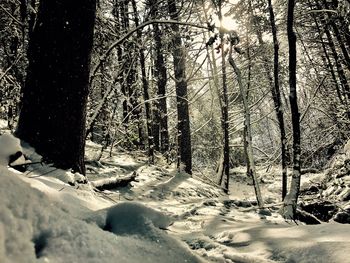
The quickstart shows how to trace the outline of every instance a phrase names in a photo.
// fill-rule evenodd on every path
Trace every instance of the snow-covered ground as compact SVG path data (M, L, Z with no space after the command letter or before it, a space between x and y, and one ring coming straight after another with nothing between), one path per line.
M272 206L279 202L279 194L280 180L271 172L266 174L262 186L265 201L270 208L259 210L254 207L253 188L245 178L243 169L234 169L231 182L231 195L227 196L219 189L202 181L198 174L192 177L175 171L165 165L161 167L147 165L142 154L131 154L124 152L112 152L112 158L106 153L99 163L93 161L99 150L99 146L89 142L87 147L88 171L87 177L90 183L84 183L79 175L57 169L48 165L31 165L29 171L20 173L6 166L8 152L18 151L18 145L16 141L12 144L17 146L13 149L0 147L1 158L0 171L0 262L253 262L350 262L348 255L350 238L350 226L333 222L310 226L284 221L278 213L278 206ZM101 179L127 176L136 171L136 180L128 186L110 190L98 190L93 187L93 182ZM26 146L23 150L34 162L40 158L32 149ZM305 185L310 180L304 180Z

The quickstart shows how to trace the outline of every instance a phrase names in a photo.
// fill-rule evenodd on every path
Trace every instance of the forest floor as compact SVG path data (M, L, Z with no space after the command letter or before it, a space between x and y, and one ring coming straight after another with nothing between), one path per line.
M11 262L267 262L349 262L350 232L349 225L341 224L332 221L316 225L305 225L299 222L285 221L278 213L280 198L280 182L278 169L260 170L259 174L263 196L267 208L261 210L257 209L252 185L244 173L244 168L237 168L232 171L229 195L225 195L221 189L206 183L213 175L204 171L191 177L177 172L160 159L155 167L147 165L145 156L141 153L131 153L119 151L104 154L99 162L93 161L98 154L100 146L90 142L87 146L87 178L90 183L84 183L80 176L45 165L31 165L29 171L21 173L0 165L0 262ZM111 181L136 175L135 180L126 186L105 190L101 190ZM316 181L321 181L325 173L303 175L302 188L307 189ZM24 147L23 151L34 161L40 157L32 149ZM103 185L98 190L95 185Z

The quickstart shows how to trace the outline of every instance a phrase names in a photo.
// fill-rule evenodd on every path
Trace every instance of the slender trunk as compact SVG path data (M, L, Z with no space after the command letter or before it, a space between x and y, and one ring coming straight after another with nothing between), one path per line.
M123 122L124 126L127 126L128 120L128 102L125 81L126 64L125 64L123 59L124 55L124 51L123 50L122 45L118 45L117 50L117 59L119 70L122 73L117 75L116 82L120 84L121 93L123 94L122 99L122 108ZM118 32L122 36L125 32L125 25L123 17L124 9L124 0L122 1L115 1L115 5L113 10L113 14L115 18L116 21L115 26L116 32Z
M145 58L144 49L142 46L139 51L139 56L141 72L141 76L143 91L143 97L145 102L146 124L148 139L148 152L149 162L150 164L154 164L154 144L152 130L152 121L151 104L149 100L150 99L149 94L149 83L147 79L146 71ZM134 13L135 24L136 28L139 24L138 14L137 9L136 1L132 0L132 5ZM142 38L142 33L140 29L138 32L137 30L137 37L140 41Z
M221 172L220 177L221 179L219 183L224 186L225 192L228 193L229 189L229 173L230 165L229 132L228 99L227 81L226 66L226 57L224 47L224 33L220 32L221 57L222 59L221 63L222 73L222 84L221 105L221 110L222 116L221 120L223 135L223 153L221 161L222 161L222 167L218 170ZM222 22L222 3L220 0L218 6L219 10L218 14L220 23Z
M317 35L322 48L323 53L320 54L322 60L324 64L329 71L333 80L333 84L335 88L337 95L338 98L341 104L347 104L347 99L344 95L344 93L342 94L341 88L339 85L337 77L335 73L334 66L328 53L328 51L323 37L323 33L320 27L315 14L311 13L317 31ZM308 1L309 7L312 11L312 6L313 6L310 0ZM303 43L304 49L308 54L306 47ZM311 58L309 54L308 57L311 62ZM319 79L321 78L318 73L317 76ZM316 69L314 65L315 71Z
M263 201L261 193L256 174L253 153L252 141L252 137L250 121L250 111L247 98L246 95L247 93L244 87L242 80L241 72L237 65L236 64L232 56L232 47L230 48L229 57L229 62L233 69L237 77L237 79L243 103L245 119L246 132L247 156L248 154L249 169L250 169L249 173L252 177L255 192L258 204L259 207L263 207Z
M332 38L331 34L326 29L326 34L328 42L333 58L335 62L336 67L339 78L342 85L344 95L349 102L350 98L350 88L349 84L339 57Z
M163 153L167 152L169 149L168 120L167 109L166 91L167 79L167 73L164 56L162 52L161 32L158 25L154 23L154 36L156 44L156 69L155 69L157 77L158 95L159 99L160 129L160 151Z
M324 27L324 31L326 35L328 42L329 47L331 51L337 70L338 75L343 88L343 92L348 101L349 99L350 101L350 87L346 76L343 67L341 63L341 59L340 59L335 45L333 39L332 35L329 30L329 27L324 16L322 14L320 18L321 22L321 23ZM317 3L317 8L322 8L322 6L318 4Z
M216 93L218 98L219 104L221 111L221 118L223 118L223 101L219 87L220 86L218 77L219 75L218 67L217 67L214 49L212 45L210 45L210 51L209 49L209 45L207 45L208 58L208 62L210 69L211 75L213 78ZM216 171L216 181L218 185L222 185L225 170L224 167L224 147L222 144L222 149L218 163ZM202 4L205 17L205 21L208 23L208 18L207 11L205 7L204 3L202 0ZM224 139L223 141L224 136L222 136L222 140L224 143ZM224 131L223 134L221 135L224 135ZM227 191L228 193L228 188Z
M345 99L345 103L347 100L346 96L344 96L344 100L341 93L341 89L339 86L337 78L335 73L334 66L330 58L326 45L322 36L321 30L317 20L315 16L313 16L314 18L315 24L317 29L323 52L323 56L322 57L330 72L334 83L339 101L343 104Z
M296 75L297 56L296 53L296 36L293 28L294 24L294 14L295 0L288 0L287 32L288 37L289 51L289 80L290 94L289 96L291 108L292 123L293 139L293 171L291 184L289 193L287 195L284 200L284 204L281 212L285 219L295 219L297 204L300 188L301 171L300 160L300 155L301 151L300 146L300 116L298 107Z
M342 52L347 69L350 71L350 58L347 47L345 45L346 39L344 40L342 35L339 31L338 27L333 19L333 17L328 13L330 12L326 12L327 14L328 22L332 28L335 36ZM330 9L328 2L325 0L323 0L324 7L327 9Z
M229 188L229 154L230 156L229 147L229 131L228 108L228 96L227 83L226 64L224 47L224 43L223 39L221 39L221 43L222 43L221 47L222 61L222 89L223 87L222 96L222 119L223 141L223 178L222 182L219 182L224 185L225 192L228 192Z
M347 50L349 50L350 48L350 23L348 15L344 17L344 15L339 12L338 13L336 18L339 20L341 30L343 31L342 34L345 38L346 40ZM339 2L338 0L332 0L332 4L334 9L338 8Z
M167 152L169 148L168 122L167 111L166 91L167 79L167 70L165 65L166 61L163 54L162 35L159 25L155 23L153 26L153 36L155 44L155 57L154 61L155 65L154 75L157 82L157 94L159 98L155 103L155 123L154 127L155 133L155 140L159 143L156 143L156 149L163 153ZM150 4L150 14L152 19L158 19L158 5L157 1L152 1Z
M273 37L274 51L274 66L273 70L274 74L274 82L273 89L271 86L271 91L274 103L275 109L280 131L281 151L282 175L282 200L284 199L287 193L287 141L284 121L283 106L282 108L281 94L279 82L279 44L277 36L277 29L275 21L275 17L273 7L271 1L272 0L268 0L268 6L270 19L271 29Z
M130 111L130 106L129 85L128 87L129 80L125 61L128 57L128 53L124 51L128 49L128 44L126 40L123 44L123 48L119 48L120 56L118 56L119 62L122 67L121 69L123 73L120 79L121 91L123 95L123 103L122 101L123 109L123 123L126 130L128 131ZM128 0L115 1L119 6L119 12L118 12L120 19L120 23L119 28L121 34L125 34L129 29L128 6Z
M243 137L243 143L244 151L246 162L246 166L247 170L246 172L248 177L252 178L251 170L250 165L249 159L248 144L248 136L247 131L248 129L247 124L248 123L244 122ZM248 100L251 87L251 79L252 61L249 43L248 32L247 33L247 45L248 45L247 49L248 69L248 76L246 94L243 95L246 96L247 101Z
M177 126L178 130L178 166L184 163L184 171L192 175L192 163L191 140L188 97L187 91L186 68L185 62L186 64L184 49L182 45L182 40L181 38L179 25L173 23L171 26L173 32L172 43L173 61L175 74L177 103L177 108L178 122ZM176 4L176 0L168 0L168 9L171 20L179 20L178 15Z

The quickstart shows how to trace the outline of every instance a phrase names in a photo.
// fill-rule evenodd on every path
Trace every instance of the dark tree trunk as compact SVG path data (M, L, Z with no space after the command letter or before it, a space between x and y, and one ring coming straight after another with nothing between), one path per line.
M123 95L123 122L128 140L127 147L138 146L142 146L142 135L141 114L140 107L138 106L140 93L137 87L137 72L135 64L138 57L136 53L137 48L136 45L137 38L135 36L124 41L121 46L118 57L122 74L120 79L121 91ZM130 4L132 4L130 0L115 1L116 9L119 5L120 29L120 34L126 34L130 29L130 25L132 21L130 18L132 12L130 12ZM136 132L139 136L133 136Z
M343 88L343 92L347 99L350 100L350 89L347 78L344 71L343 67L341 63L341 59L340 59L335 45L333 39L333 37L330 31L329 26L323 14L321 14L320 19L322 26L323 24L325 34L326 34L328 45L331 51L336 67L339 78ZM320 9L323 7L316 2L317 4L317 8Z
M343 36L345 37L346 41L347 50L349 50L350 48L350 23L349 19L348 14L344 16L345 15L340 14L340 12L339 11L336 18L340 25L341 26L339 26ZM339 1L337 0L332 0L332 5L334 9L337 9L339 5Z
M275 21L275 17L273 7L271 1L272 0L268 0L268 4L270 19L271 28L273 37L274 51L274 70L273 68L274 76L274 84L271 88L272 95L274 103L275 109L280 131L281 149L282 174L282 200L284 199L287 193L287 141L284 122L284 117L282 105L280 88L279 83L279 45L277 35L277 29Z
M217 173L218 179L218 184L223 185L225 193L229 193L229 179L230 159L229 136L229 132L228 99L227 80L226 67L226 58L224 46L224 33L222 32L222 28L220 28L220 42L221 46L220 50L221 54L222 85L222 92L223 93L219 92L221 111L221 123L223 135L223 151L220 160L219 168ZM218 1L218 15L220 23L222 23L222 1Z
M341 89L339 86L337 78L335 72L334 66L331 60L324 40L322 34L319 24L314 14L313 17L317 29L318 35L322 48L323 52L322 59L324 60L325 64L329 70L333 80L339 100L342 104L347 102L347 99L345 95L341 93Z
M124 41L119 51L120 55L118 57L122 72L121 79L120 78L121 91L123 95L123 103L122 101L123 109L123 123L126 130L128 130L129 119L130 115L129 113L131 109L130 108L130 102L129 89L128 82L129 84L128 71L128 66L131 60L128 60L128 64L125 63L126 59L128 56L126 52L128 45L128 41ZM129 28L128 7L127 9L128 4L128 0L115 1L119 6L119 11L120 23L119 28L121 34L125 34Z
M152 165L154 162L154 143L152 131L152 119L151 104L149 100L150 99L149 94L149 83L147 79L146 72L145 60L144 49L142 46L139 51L139 56L141 71L141 76L143 91L143 96L145 103L146 123L148 139L148 153L149 161ZM134 13L135 24L136 28L139 24L138 14L137 9L136 1L132 0L132 4ZM138 31L137 32L137 37L140 41L142 38L142 31L140 30Z
M223 178L223 182L219 182L223 184L226 193L228 193L229 189L229 160L230 156L229 145L229 127L228 104L228 97L227 82L226 67L226 63L223 37L221 40L222 46L221 44L222 64L222 85L223 89L222 100L222 117L221 121L223 133Z
M159 120L160 136L160 152L164 153L168 151L169 145L168 126L167 107L166 96L167 72L165 64L165 60L163 54L162 48L161 33L158 24L154 24L153 26L155 46L155 73L157 82L158 90L157 94L159 98L158 101Z
M18 136L33 146L47 161L52 162L59 168L67 169L71 168L75 171L85 174L84 155L86 107L88 91L90 56L92 48L96 4L95 0L67 0L55 1L43 0L40 5L37 22L32 34L28 54L29 63L25 87L23 91L22 106L17 132Z
M249 159L249 153L248 148L249 144L248 137L248 130L247 123L248 122L244 121L243 136L243 145L246 163L246 168L247 168L246 172L248 177L252 178L252 177ZM252 61L250 45L248 35L248 31L247 33L247 53L248 65L248 69L247 84L246 93L244 95L249 103L249 99L251 87L252 67ZM249 1L249 5L251 8L251 4Z
M343 39L343 37L339 30L337 25L334 20L332 16L327 12L328 23L329 23L333 30L333 32L342 52L344 59L345 64L348 70L350 71L350 58L347 47L346 48L345 42L346 44L346 39ZM329 9L330 9L330 7L327 1L325 0L323 0L324 8Z
M179 25L173 23L171 26L173 33L172 41L173 61L175 74L177 103L177 108L178 122L177 126L178 130L178 167L182 164L185 166L184 169L186 173L192 174L192 161L191 138L190 128L189 109L188 101L185 56L182 44ZM178 14L175 0L168 0L168 7L170 18L174 20L178 20Z
M287 219L295 219L297 204L300 188L301 171L300 162L300 151L301 153L300 144L300 116L298 106L297 92L296 73L297 58L296 51L296 36L293 28L294 24L294 14L295 0L288 0L287 32L288 37L289 51L289 80L290 94L289 96L291 108L292 123L293 141L293 168L292 179L289 193L287 195L284 200L284 204L281 212L283 216Z
M328 30L326 28L325 33L326 31L327 41L332 55L335 62L336 67L339 78L343 88L343 92L348 100L350 100L350 89L349 84L342 65L335 46L333 40L332 36Z

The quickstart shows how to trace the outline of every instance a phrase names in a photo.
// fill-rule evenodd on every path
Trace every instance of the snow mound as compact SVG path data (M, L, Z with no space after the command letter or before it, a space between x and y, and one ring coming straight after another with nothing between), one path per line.
M8 124L6 120L2 119L0 119L0 130L3 130L7 128L8 126Z
M116 234L147 234L150 229L153 231L156 228L164 229L171 225L173 221L171 217L166 215L151 208L149 208L141 204L133 202L125 202L117 205L109 209L107 213L106 224L106 229Z
M0 136L0 165L7 166L9 162L9 156L14 154L17 152L22 152L22 148L20 142L20 140L12 135L8 134L4 134Z
M149 218L152 228L145 228L143 235L151 238L143 238L138 235L116 235L99 228L95 222L88 223L77 215L73 215L64 203L53 202L50 197L32 188L26 183L21 180L19 175L11 172L0 164L0 263L23 262L115 262L116 258L120 262L129 262L133 263L144 262L200 262L184 246L154 226L162 227L168 224L167 218L156 211L134 204L123 205L111 208L107 217L115 229L119 229L120 224L116 221L122 218L123 212L132 212L127 216L128 220L140 212L145 215L144 223Z

